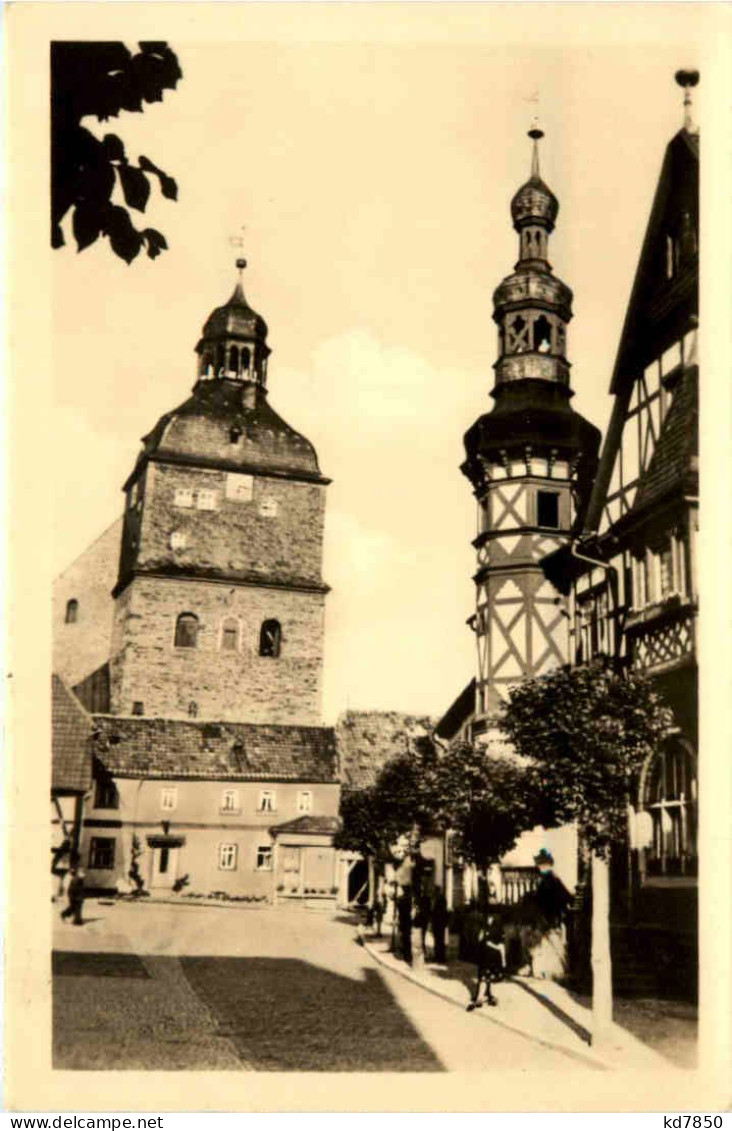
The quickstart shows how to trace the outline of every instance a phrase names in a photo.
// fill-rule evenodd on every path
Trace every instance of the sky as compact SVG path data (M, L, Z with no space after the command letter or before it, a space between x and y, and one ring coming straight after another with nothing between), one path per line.
M314 443L328 487L324 577L333 589L327 600L324 714L329 721L344 709L392 709L440 716L475 672L474 639L465 622L473 608L475 502L460 469L463 432L490 406L497 333L492 317L492 291L517 260L517 237L510 224L509 199L529 175L531 150L526 134L536 112L542 129L541 173L561 203L549 259L576 296L568 340L575 408L603 429L610 411L609 382L621 326L666 144L682 124L682 93L672 79L678 67L700 66L701 6L659 5L651 47L646 24L619 36L585 4L582 29L558 6L539 16L531 5L475 5L462 34L434 19L443 5L417 6L396 35L374 14L366 35L343 26L320 35L312 24L269 25L259 39L236 18L225 34L197 34L195 23L168 36L184 72L177 90L144 112L90 128L121 133L131 158L144 153L179 181L179 201L166 201L153 189L144 222L164 231L170 249L154 262L141 257L128 267L102 241L80 254L70 245L52 254L52 347L53 573L60 573L122 510L121 486L135 462L140 439L164 413L186 399L195 380L195 346L208 313L228 298L237 280L230 238L243 232L247 299L269 324L271 404ZM634 6L621 6L618 15L632 25Z

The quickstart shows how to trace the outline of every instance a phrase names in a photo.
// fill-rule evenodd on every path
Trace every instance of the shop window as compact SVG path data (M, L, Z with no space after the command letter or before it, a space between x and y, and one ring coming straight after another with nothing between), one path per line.
M559 494L555 492L541 491L537 491L537 526L555 529L559 528Z
M105 774L104 776L97 779L95 785L94 807L98 809L110 809L115 810L119 808L119 794L116 786L112 778Z
M258 812L276 812L276 794L274 790L261 790L259 796L259 801Z
M79 604L76 599L71 599L66 603L65 622L67 624L72 624L77 622L78 616Z
M650 876L696 875L697 849L697 794L696 761L687 748L676 740L666 744L653 761L645 782L643 801L644 807L651 817L651 844L647 851L647 871Z
M281 625L277 620L271 619L263 622L260 632L260 639L259 652L260 656L277 658L280 654L281 646Z
M222 628L221 647L223 651L236 652L238 649L239 627L237 620L233 618L228 618L223 623Z
M116 842L114 838L102 837L92 837L90 841L89 863L88 864L89 869L98 870L113 870L115 862L115 854Z
M228 871L232 870L236 870L237 864L237 845L232 843L223 843L219 845L219 869Z
M258 871L271 871L273 866L273 850L271 846L260 846L257 850L257 860L256 867Z
M182 648L197 648L198 623L198 619L194 614L188 613L182 613L177 619L175 633L175 647Z

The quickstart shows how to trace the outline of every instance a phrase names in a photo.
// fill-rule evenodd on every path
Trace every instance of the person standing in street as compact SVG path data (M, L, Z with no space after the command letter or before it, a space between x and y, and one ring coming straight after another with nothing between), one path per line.
M502 976L505 968L505 952L503 926L498 915L488 914L479 935L478 943L477 980L474 994L467 1008L468 1013L484 1005L497 1006L498 1002L492 992L491 986L493 981ZM481 987L485 983L485 997L481 1001Z
M61 918L64 920L73 915L73 925L83 925L82 913L84 898L84 873L81 868L77 868L72 871L71 879L67 889L68 905L61 914Z

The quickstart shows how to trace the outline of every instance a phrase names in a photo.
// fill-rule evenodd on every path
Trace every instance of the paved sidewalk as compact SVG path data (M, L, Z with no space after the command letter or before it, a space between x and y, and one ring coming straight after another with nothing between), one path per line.
M485 1006L471 1016L528 1037L543 1045L560 1050L581 1061L599 1068L633 1071L674 1071L670 1062L618 1025L614 1025L611 1039L601 1050L593 1048L591 1042L592 1012L579 1004L558 984L549 980L515 977L495 985L492 989L499 1004L496 1008ZM364 947L378 962L427 990L465 1010L470 1000L475 980L475 965L452 959L448 966L427 962L422 971L415 971L404 961L391 953L389 940L366 933L363 937Z

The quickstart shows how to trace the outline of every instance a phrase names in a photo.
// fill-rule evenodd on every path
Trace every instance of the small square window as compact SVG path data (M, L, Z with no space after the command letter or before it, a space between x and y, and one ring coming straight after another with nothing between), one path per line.
M97 870L112 870L114 867L116 842L114 838L98 837L92 837L90 841L89 868Z
M193 507L193 489L179 488L175 490L174 502L174 506L188 508Z
M541 491L537 491L537 526L544 527L555 529L559 528L559 494L555 492Z
M271 846L260 846L257 850L257 862L256 866L257 870L266 871L271 871L273 866L273 850Z
M165 788L161 790L160 801L160 806L162 810L170 811L175 809L177 804L177 790L174 788Z
M309 813L312 809L312 791L299 791L297 798L297 811L300 813Z
M224 812L229 812L234 813L239 812L239 795L237 790L232 789L223 791L222 797L221 810Z
M232 843L219 844L219 870L236 870L237 862L237 845Z
M264 790L260 792L259 801L259 812L276 812L276 795L274 790Z
M217 509L217 495L216 491L209 489L200 489L197 494L197 502L196 504L198 509L211 511Z
M134 701L132 707L132 712L133 716L144 716L144 701Z
M259 510L260 517L276 517L278 512L278 502L274 499L265 499L260 503Z

